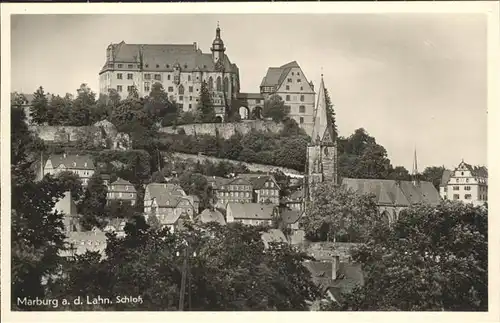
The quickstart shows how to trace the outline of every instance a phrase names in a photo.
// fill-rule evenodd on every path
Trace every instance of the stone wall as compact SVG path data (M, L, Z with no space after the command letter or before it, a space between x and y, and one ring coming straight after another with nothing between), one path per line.
M330 259L334 256L339 256L340 262L349 262L351 257L351 249L360 245L359 243L323 242L311 242L305 241L298 246L301 250L306 252L309 255L319 260L326 260Z
M259 164L249 163L232 160L213 157L209 156L180 153L172 153L172 157L187 160L191 160L203 162L207 160L214 163L222 162L226 162L234 164L240 164L244 165L252 172L271 172L279 170L285 174L294 176L294 175L298 177L303 175L301 173L295 170L276 166Z
M69 136L70 141L77 141L78 131L83 127L69 126L30 126L29 128L40 137L43 141L56 141L56 132L64 130ZM96 131L98 130L96 127Z
M258 131L269 131L277 133L283 129L283 124L265 120L245 120L238 123L214 123L196 124L182 125L174 127L166 127L160 128L161 132L173 134L177 134L180 128L185 129L184 130L187 135L193 135L197 134L200 135L205 134L215 136L217 130L220 136L226 139L228 139L236 133L246 134L247 133L254 129Z

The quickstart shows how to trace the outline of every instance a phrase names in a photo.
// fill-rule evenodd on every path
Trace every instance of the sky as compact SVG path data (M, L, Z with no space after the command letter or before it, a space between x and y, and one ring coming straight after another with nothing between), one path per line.
M462 160L475 165L487 165L487 61L486 16L479 14L429 14L388 13L384 14L226 14L92 15L11 15L11 90L31 94L41 85L48 92L57 94L74 93L81 83L87 83L94 91L98 91L98 73L105 61L105 48L111 43L186 44L197 42L202 52L208 52L215 35L216 26L219 21L227 55L239 67L241 92L257 92L268 67L276 67L295 60L301 67L306 77L318 87L322 72L325 83L335 107L337 127L341 136L349 136L358 128L363 128L386 148L389 158L394 166L403 165L411 172L415 148L417 152L419 172L428 166L445 166L452 169Z

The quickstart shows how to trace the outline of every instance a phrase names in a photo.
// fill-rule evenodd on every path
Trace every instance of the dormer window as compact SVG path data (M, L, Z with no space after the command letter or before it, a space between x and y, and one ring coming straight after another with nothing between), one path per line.
M73 162L73 166L76 167L76 162Z
M84 167L87 167L87 162L85 162L84 165Z
M149 64L145 64L145 67L148 68L149 66Z
M159 68L159 64L156 64L156 68Z
M166 64L166 68L170 68L170 65L168 64Z

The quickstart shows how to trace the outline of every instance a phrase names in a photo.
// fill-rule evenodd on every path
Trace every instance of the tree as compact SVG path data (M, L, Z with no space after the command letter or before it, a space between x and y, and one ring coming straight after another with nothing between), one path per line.
M95 226L100 227L103 225L104 221L103 221L106 216L105 212L105 208L107 201L107 188L102 179L101 175L97 172L90 178L82 201L79 206L80 210L83 215L81 223L84 229L89 230Z
M405 167L401 166L398 166L396 167L390 171L389 178L390 179L401 181L407 181L411 180L411 177L408 171Z
M48 121L49 125L53 126L66 125L69 123L69 117L72 107L72 101L63 98L59 95L55 96L53 94L48 106L48 114L49 118Z
M202 174L196 173L192 173L188 171L179 176L179 183L185 192L189 195L193 195L197 196L200 200L200 209L204 209L209 207L214 204L214 193L206 178ZM196 210L197 212L200 210Z
M49 118L48 117L48 100L44 91L43 87L40 86L35 93L32 101L32 105L30 109L33 123L41 125L47 123Z
M68 266L71 270L69 275L59 282L52 297L63 296L71 300L83 292L90 297L100 296L113 298L117 295L133 295L141 298L143 302L102 305L105 310L177 310L179 305L180 285L185 257L189 257L189 269L187 273L184 309L198 311L293 310L300 311L309 310L308 302L317 298L320 294L308 271L301 263L308 257L284 244L271 244L268 250L264 250L259 229L239 224L224 226L215 223L199 226L187 223L184 230L178 230L173 234L166 230L150 228L142 217L138 217L124 228L127 235L120 239L113 235L108 235L107 258L101 261L89 254L78 258Z
M215 112L212 101L210 92L207 86L206 82L203 82L201 86L200 95L200 100L197 109L197 122L204 123L210 123L215 122L215 116L216 118Z
M25 298L45 298L45 292L41 280L56 272L59 259L58 252L64 248L64 239L62 219L62 215L52 210L55 204L64 194L59 182L50 176L46 176L40 182L34 182L35 176L32 166L35 160L32 156L37 156L43 148L40 139L30 132L26 124L24 111L18 107L12 107L11 120L11 227L11 303L12 309L31 309L17 302L18 297Z
M166 182L165 178L161 172L157 171L152 173L151 180L152 183L164 183Z
M431 182L436 188L438 190L441 183L442 178L445 168L442 166L438 167L434 166L430 167L426 167L422 174L421 173L421 178L422 180Z
M91 120L90 111L92 106L96 104L96 94L85 84L81 84L80 88L77 91L77 96L73 102L73 107L72 112L70 116L70 124L74 126L88 126L91 124Z
M83 189L82 182L79 176L72 172L68 171L64 171L57 174L56 178L59 182L62 188L65 192L70 190L71 194L71 198L76 201L79 201L83 196Z
M82 150L94 150L95 148L102 147L101 137L99 133L99 129L91 126L84 126L78 128L76 135L76 145L77 149Z
M364 242L369 236L370 231L380 219L374 197L370 195L363 195L341 187L337 187L333 182L325 182L317 185L314 190L311 204L308 212L308 216L301 219L301 223L308 237L313 240L328 241L357 242Z
M263 117L268 118L272 118L272 120L276 122L280 122L284 120L287 116L289 112L289 107L285 106L284 102L279 95L273 95L265 101L263 112Z
M342 309L347 310L377 311L384 310L419 311L488 311L488 232L487 228L488 212L486 208L458 203L444 202L437 206L421 205L406 209L392 227L380 227L372 232L369 243L361 247L353 253L353 259L361 263L366 274L365 284L348 295Z

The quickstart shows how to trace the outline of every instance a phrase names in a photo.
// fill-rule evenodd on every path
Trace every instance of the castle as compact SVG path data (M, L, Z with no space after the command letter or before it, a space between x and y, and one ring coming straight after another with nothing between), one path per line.
M107 94L113 89L124 98L135 87L141 97L148 96L154 83L160 83L168 94L170 100L180 105L183 111L196 111L202 91L202 84L206 84L218 122L224 122L226 111L235 104L242 119L248 119L252 116L260 118L266 100L273 95L279 95L289 109L289 115L310 135L313 122L315 95L313 83L308 81L298 63L294 61L278 67L269 67L261 82L259 93L240 93L240 75L238 66L231 61L226 53L226 48L221 36L221 28L217 25L215 36L210 49L212 53L203 53L196 43L190 44L128 44L123 41L117 44L110 44L106 50L106 61L99 73L99 93Z

